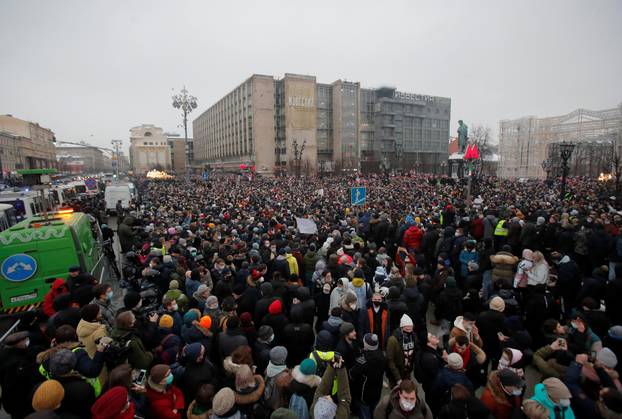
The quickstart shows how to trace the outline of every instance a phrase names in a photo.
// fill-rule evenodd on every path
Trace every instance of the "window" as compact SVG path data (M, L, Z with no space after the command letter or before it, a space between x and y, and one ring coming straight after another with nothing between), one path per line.
M146 132L145 132L144 136L147 137L151 137L152 135L152 133L148 131Z

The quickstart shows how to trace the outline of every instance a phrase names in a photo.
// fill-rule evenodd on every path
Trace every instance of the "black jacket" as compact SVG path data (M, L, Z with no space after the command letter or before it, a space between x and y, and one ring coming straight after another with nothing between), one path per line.
M383 378L387 364L387 360L381 350L375 350L373 351L364 351L363 354L356 359L353 366L349 371L351 391L353 399L357 399L369 406L374 406L380 400L383 384Z
M288 349L287 366L292 368L304 360L312 350L315 338L314 332L311 324L302 322L303 323L291 323L286 325L283 330L282 344Z
M59 412L64 412L71 413L81 418L87 419L91 417L91 408L95 401L95 395L93 387L76 374L75 376L59 377L52 377L61 383L64 389L65 393Z
M466 400L457 400L453 399L442 407L439 415L439 419L487 419L491 417L488 408L477 398L472 396Z
M422 386L426 394L430 394L432 385L433 385L440 371L444 367L445 363L442 357L442 351L440 348L434 349L427 345L425 345L417 353L415 357L414 368L415 376Z

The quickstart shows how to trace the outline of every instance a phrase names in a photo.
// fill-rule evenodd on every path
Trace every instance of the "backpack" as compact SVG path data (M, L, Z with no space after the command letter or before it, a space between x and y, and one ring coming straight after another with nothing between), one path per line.
M264 400L264 405L273 411L279 408L280 400L280 396L279 392L276 388L276 379L277 376L267 378L265 383L265 387L263 396Z
M295 393L291 397L289 403L288 408L293 411L296 415L298 419L310 419L308 406L305 399L301 396Z
M315 349L312 353L313 359L315 361L316 365L316 375L320 377L323 377L324 373L326 370L328 363L328 361L323 361L325 360L321 359L316 350L315 352Z
M114 339L105 349L103 353L104 361L109 371L119 365L126 363L129 354L131 350L130 346L131 342L131 335L129 333L121 337Z

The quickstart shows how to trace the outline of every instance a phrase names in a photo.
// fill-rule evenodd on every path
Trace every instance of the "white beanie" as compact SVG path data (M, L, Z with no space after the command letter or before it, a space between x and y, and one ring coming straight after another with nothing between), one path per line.
M408 326L412 326L414 325L412 319L406 314L405 314L401 317L400 324L400 328L402 328Z
M463 360L461 356L457 353L452 353L448 355L447 361L449 368L456 370L462 369L463 367Z

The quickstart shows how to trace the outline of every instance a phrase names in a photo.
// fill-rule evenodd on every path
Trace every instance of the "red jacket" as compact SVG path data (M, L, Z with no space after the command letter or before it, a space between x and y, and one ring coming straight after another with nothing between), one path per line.
M409 250L413 249L417 251L421 251L421 244L423 235L423 231L419 227L415 226L411 226L411 227L407 229L405 233L403 238L404 246Z
M180 389L173 385L164 392L166 393L157 392L147 385L147 391L146 396L149 401L150 418L159 419L181 419L182 417L180 412L185 406L184 396ZM177 408L177 413L172 412Z
M42 305L42 309L46 316L50 317L56 313L56 311L53 307L53 303L55 298L63 294L70 293L64 279L60 278L53 281L51 288L45 296L43 304Z
M475 239L479 240L483 237L484 231L483 219L482 219L478 217L471 222L470 230L469 230L471 234Z

